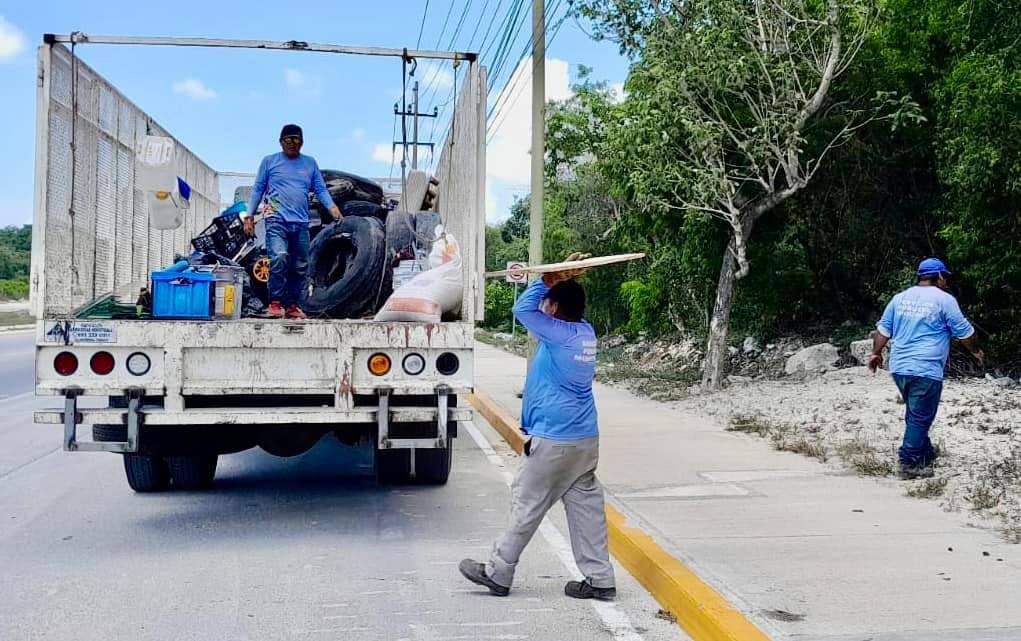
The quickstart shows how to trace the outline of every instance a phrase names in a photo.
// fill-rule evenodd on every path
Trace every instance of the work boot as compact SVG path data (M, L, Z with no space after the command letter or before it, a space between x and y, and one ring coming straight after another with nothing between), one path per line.
M509 588L500 585L496 583L486 575L485 564L469 559L463 559L459 565L459 570L463 576L473 583L487 587L492 595L499 596L507 596L509 593Z
M606 588L598 588L593 586L586 580L581 582L575 581L569 581L565 586L564 592L567 596L578 599L590 599L592 598L605 601L610 601L616 599L616 590L614 587Z
M282 305L278 301L274 301L270 303L267 312L267 317L273 319L281 319L285 317L285 311Z
M307 318L306 314L301 309L297 304L288 306L286 313L286 318L294 320L302 320Z

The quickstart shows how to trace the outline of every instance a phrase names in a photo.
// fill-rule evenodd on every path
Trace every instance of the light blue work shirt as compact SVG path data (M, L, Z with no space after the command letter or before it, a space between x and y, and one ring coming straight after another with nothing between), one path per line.
M329 194L315 159L309 156L301 155L294 159L289 159L282 151L265 157L259 167L248 206L248 212L253 215L261 213L278 217L277 220L286 222L309 223L309 192L314 191L321 204L327 209L333 208L334 204Z
M951 338L964 339L971 337L975 330L964 316L955 298L937 286L915 286L896 295L887 306L877 326L879 332L891 340L889 367L891 374L915 376L942 381L946 364L949 356Z
M594 330L587 321L569 322L555 318L540 310L540 306L549 289L539 277L527 287L514 306L513 312L518 321L538 339L539 344L528 371L523 397L522 430L529 435L553 440L570 441L598 436L597 415L592 388L595 372L597 341Z

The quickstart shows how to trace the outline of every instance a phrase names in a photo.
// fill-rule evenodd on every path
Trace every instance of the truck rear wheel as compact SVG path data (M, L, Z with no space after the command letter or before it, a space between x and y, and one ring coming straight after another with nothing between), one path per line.
M410 482L410 450L404 449L375 449L374 464L377 483L381 485L405 484Z
M413 450L415 459L415 472L413 477L411 471L411 460L412 450L406 449L375 450L375 469L377 481L381 485L402 484L443 485L447 482L452 465L452 443L448 442L447 448Z
M206 489L212 484L217 466L218 458L217 454L200 454L198 455L172 456L166 457L167 466L175 488L188 491Z
M415 481L424 485L443 485L447 483L452 464L453 452L453 442L448 440L448 447L439 449L415 449L416 474Z
M137 454L124 454L123 458L126 480L133 491L141 493L147 493L163 491L168 489L170 484L170 477L167 464L162 458Z

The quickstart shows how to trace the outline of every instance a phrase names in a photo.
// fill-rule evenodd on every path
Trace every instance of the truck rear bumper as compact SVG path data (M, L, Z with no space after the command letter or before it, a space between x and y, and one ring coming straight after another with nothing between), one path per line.
M362 407L348 410L309 408L271 409L263 408L218 408L214 410L188 410L175 412L158 409L144 409L139 412L142 424L148 427L172 426L179 427L222 425L251 425L324 424L378 423L379 409L372 407ZM126 422L128 413L125 409L82 409L77 410L77 424L122 424ZM396 423L437 421L439 411L434 408L418 408L397 407L389 409L390 422ZM33 418L37 424L65 424L65 412L59 408L36 411ZM473 414L470 408L455 407L447 410L447 420L461 422L471 420Z

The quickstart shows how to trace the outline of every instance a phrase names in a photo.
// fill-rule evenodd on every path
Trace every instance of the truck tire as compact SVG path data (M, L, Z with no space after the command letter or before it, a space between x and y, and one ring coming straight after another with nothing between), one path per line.
M452 465L453 453L453 442L448 440L448 447L440 449L415 449L416 468L415 481L423 485L445 485L448 480Z
M380 449L375 449L374 464L376 479L379 485L407 484L411 481L410 472L410 449Z
M339 205L343 216L374 217L384 220L388 217L388 210L383 206L374 202L358 200L352 200Z
M392 211L386 219L386 238L391 257L414 258L413 248L415 244L414 225L414 220L411 214L401 211Z
M215 476L218 459L218 454L200 454L196 455L170 456L165 459L175 489L190 491L205 489L211 485Z
M369 312L379 297L380 289L384 282L386 259L386 240L382 221L375 218L349 217L323 228L311 245L309 255L309 272L302 309L312 317L358 318Z
M138 454L124 454L123 459L125 474L128 483L132 490L139 493L150 493L168 490L170 483L170 477L167 464L162 458Z
M345 202L355 200L365 201L382 204L384 196L382 186L366 178L338 170L325 169L321 171L323 179L331 198L338 207ZM313 201L316 196L312 195Z

